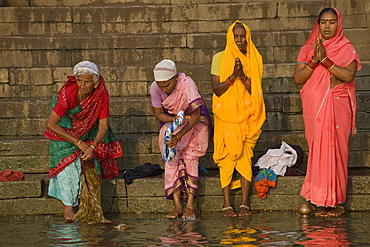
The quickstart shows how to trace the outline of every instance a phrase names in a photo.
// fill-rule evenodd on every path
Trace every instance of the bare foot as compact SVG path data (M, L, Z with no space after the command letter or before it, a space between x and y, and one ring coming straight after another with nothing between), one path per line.
M315 217L328 217L328 213L330 209L331 208L328 208L322 207L318 209L314 214Z
M240 205L240 208L238 216L241 217L249 217L251 215L250 208L248 206L244 205Z
M167 217L165 218L171 219L175 219L181 216L182 214L182 210L181 206L180 208L175 207L173 211L165 216Z
M222 210L222 216L225 217L229 218L231 217L235 217L237 216L232 207L230 206L226 207L225 206Z
M182 217L182 218L186 219L189 218L194 218L195 220L195 214L194 209L193 207L189 207L187 206Z
M64 215L64 219L67 221L73 221L75 214L73 210L73 207L71 206L65 206Z
M338 217L344 214L345 212L345 211L344 207L340 205L341 206L337 205L337 207L330 209L327 214L329 218L330 217Z

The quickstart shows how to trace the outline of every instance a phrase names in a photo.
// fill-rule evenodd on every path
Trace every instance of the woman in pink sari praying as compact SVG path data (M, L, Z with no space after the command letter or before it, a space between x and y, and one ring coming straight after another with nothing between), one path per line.
M188 218L195 218L194 204L194 200L197 196L198 186L198 170L199 158L205 154L208 146L208 139L210 127L210 120L207 108L203 99L199 93L196 85L192 79L183 73L178 73L174 62L170 60L163 60L156 65L153 71L155 80L151 85L150 89L153 111L156 117L161 123L161 127L159 135L159 146L162 152L163 150L164 133L173 121L178 118L177 114L181 111L185 112L184 122L173 133L171 138L167 144L171 149L176 148L176 156L171 160L165 162L165 197L174 201L174 208L172 212L166 215L167 218L175 218L179 217ZM186 200L186 206L184 212L182 208L181 200Z
M304 46L300 50L297 59L297 64L293 76L296 83L303 86L300 92L302 101L303 115L305 127L305 134L309 149L307 172L300 194L307 200L316 205L318 209L315 213L315 217L337 217L345 213L343 204L346 199L346 192L348 177L347 165L348 159L348 144L350 133L356 134L355 122L356 110L355 87L355 74L361 67L359 57L349 40L343 36L342 17L339 11L334 8L325 8L320 13L316 23Z

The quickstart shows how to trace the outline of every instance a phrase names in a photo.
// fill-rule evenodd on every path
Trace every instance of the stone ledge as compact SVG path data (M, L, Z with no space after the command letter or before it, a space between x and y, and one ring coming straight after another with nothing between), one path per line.
M102 190L102 202L103 210L107 213L136 213L167 212L172 209L172 201L164 199L163 178L147 178L137 179L131 184L127 186L127 193L124 185L124 181L121 177L120 179L104 180ZM253 179L251 187L251 206L253 210L296 210L301 203L306 201L299 195L300 189L304 176L287 176L285 177L279 177L276 188L270 188L265 199L258 198L255 192ZM63 206L61 202L53 198L47 197L41 197L39 198L30 198L4 199L0 200L0 211L2 215L24 215L29 214L33 215L42 214L63 214ZM347 201L345 204L346 209L359 211L370 210L370 181L369 170L362 172L369 175L364 176L353 175L349 177L349 184L347 190ZM198 211L205 212L216 212L221 211L222 197L222 192L219 182L219 177L201 177L199 183L199 196L196 202L196 207ZM232 205L240 205L241 195L240 189L231 192ZM27 189L33 185L29 184L25 187L24 181L23 181L13 183L20 188ZM47 186L47 180L44 185Z

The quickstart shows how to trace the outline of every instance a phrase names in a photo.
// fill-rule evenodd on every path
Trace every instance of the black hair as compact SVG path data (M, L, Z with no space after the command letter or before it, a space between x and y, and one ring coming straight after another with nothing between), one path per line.
M332 13L338 18L336 11L332 8L330 7L326 7L328 8L324 8L320 13L317 21L318 21L319 24L320 22L321 16L325 13L330 12Z

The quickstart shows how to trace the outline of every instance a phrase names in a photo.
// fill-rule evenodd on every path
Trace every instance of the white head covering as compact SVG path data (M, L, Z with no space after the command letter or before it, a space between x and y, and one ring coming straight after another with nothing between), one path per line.
M74 76L77 76L83 74L94 74L97 76L101 75L100 74L99 70L96 64L92 62L88 61L82 61L75 65L75 66L73 70L74 74Z
M176 75L177 71L175 63L171 60L162 60L162 61L158 63L155 67L153 71L154 73L154 77L155 81L166 81L170 79Z

